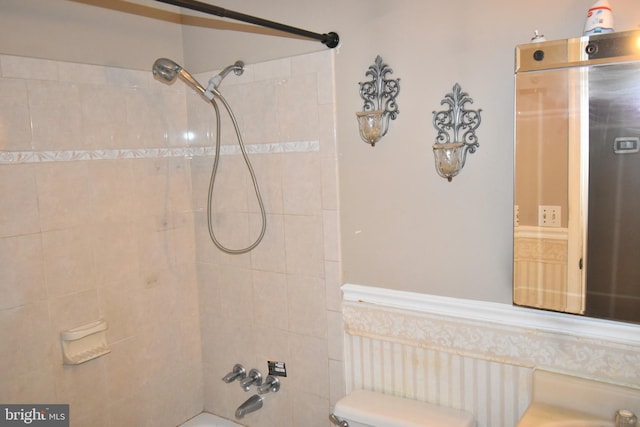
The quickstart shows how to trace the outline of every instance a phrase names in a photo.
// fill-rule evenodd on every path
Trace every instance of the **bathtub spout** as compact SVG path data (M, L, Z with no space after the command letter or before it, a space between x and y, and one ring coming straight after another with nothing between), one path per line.
M238 407L235 413L235 417L238 419L242 419L246 414L259 410L263 405L263 397L258 395L254 395L247 399L244 403Z

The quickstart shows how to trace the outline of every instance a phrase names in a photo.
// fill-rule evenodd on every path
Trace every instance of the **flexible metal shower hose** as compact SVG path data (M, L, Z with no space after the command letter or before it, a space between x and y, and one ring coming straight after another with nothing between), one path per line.
M263 239L266 229L266 214L264 206L256 177L245 148L236 118L228 103L222 95L218 93L215 95L221 100L233 123L238 142L246 165L250 174L258 203L260 208L262 224L260 233L256 240L250 245L244 248L238 249L231 249L226 247L219 242L215 235L212 222L212 209L213 191L220 155L220 130L221 126L220 121L220 112L217 103L213 98L210 102L214 108L216 119L216 129L215 156L209 186L207 208L207 218L209 234L214 244L222 251L229 254L244 254L254 249Z

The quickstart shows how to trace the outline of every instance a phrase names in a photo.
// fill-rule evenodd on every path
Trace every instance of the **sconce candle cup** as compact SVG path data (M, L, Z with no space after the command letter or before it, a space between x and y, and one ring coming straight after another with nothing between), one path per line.
M446 143L434 144L433 147L436 170L441 177L445 178L450 182L459 173L463 166L466 159L466 151L464 143L458 142Z
M433 112L433 124L438 132L433 146L433 150L436 170L439 175L451 182L453 177L457 176L465 165L467 153L474 153L479 145L475 132L481 123L480 109L476 110L466 109L465 104L474 102L467 93L463 92L457 82L453 87L453 91L445 96L440 105L448 105L448 110Z
M358 120L360 135L363 140L374 146L376 142L380 140L387 133L388 127L388 116L385 116L384 111L378 110L373 111L367 111L357 112L356 115Z
M374 66L373 64L364 75L372 77L370 81L360 82L360 96L364 101L363 110L356 113L359 129L361 139L369 144L373 147L387 132L389 128L389 119L395 120L399 113L396 98L399 93L399 79L390 79L386 76L394 71L382 62L382 58L378 55L375 60Z

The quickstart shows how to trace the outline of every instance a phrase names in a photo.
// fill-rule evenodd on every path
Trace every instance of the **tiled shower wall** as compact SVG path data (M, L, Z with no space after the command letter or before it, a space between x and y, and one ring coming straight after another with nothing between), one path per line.
M185 146L182 136L187 125L184 89L163 87L149 78L150 73L15 57L1 56L0 93L1 146L0 185L3 202L0 206L0 282L2 298L0 304L0 401L15 403L50 402L71 403L72 426L174 425L201 408L201 360L199 328L193 221L190 211L190 188L189 161L183 157L160 157L151 152L142 158L132 158L133 149ZM59 332L100 319L107 320L111 354L74 367L62 367Z
M242 419L243 425L264 427L292 425L327 426L331 402L343 395L342 356L343 345L340 306L340 281L336 155L334 125L333 52L323 52L247 66L243 76L228 75L220 88L236 113L244 141L255 154L251 158L267 212L267 230L263 241L256 249L246 255L227 255L215 248L208 235L206 211L207 193L213 158L205 156L193 159L192 165L198 276L200 285L205 396L205 410L233 419L236 408L256 391L244 392L237 383L226 384L220 380L238 362L248 369L257 368L266 376L268 360L286 362L287 373L279 392L266 395L263 409ZM213 194L214 230L219 240L230 248L242 248L253 242L259 233L261 222L258 205L249 174L240 154L233 127L223 110L222 144L233 155L222 156ZM211 127L212 111L196 96L190 96L188 107L193 144L212 146L215 141L215 128ZM205 81L210 75L200 77Z
M153 80L148 72L0 55L0 278L0 401L4 403L70 402L72 426L174 426L205 408L229 417L246 396L236 384L221 389L220 377L237 362L266 369L266 357L281 359L291 368L279 395L269 396L263 412L276 425L282 425L282 418L304 420L303 425L324 425L330 399L342 390L336 178L331 55L320 54L256 65L235 82L232 74L223 83L240 122L267 205L269 228L259 251L243 256L222 256L207 239L205 207L211 161L212 109L179 84L168 86ZM242 244L257 226L256 201L225 185L247 180L239 154L226 146L221 161L215 223L221 241ZM101 318L107 320L110 354L78 366L63 367L59 341L60 332ZM308 112L303 125L287 111ZM247 424L272 425L263 418L247 418ZM229 124L225 123L224 140L229 136Z
M172 426L201 409L202 394L201 361L193 220L191 212L189 160L183 157L163 157L149 148L185 147L186 108L184 88L159 85L145 72L0 55L0 160L0 295L0 401L11 403L70 403L71 426ZM107 320L110 354L78 366L62 366L59 332L101 319Z

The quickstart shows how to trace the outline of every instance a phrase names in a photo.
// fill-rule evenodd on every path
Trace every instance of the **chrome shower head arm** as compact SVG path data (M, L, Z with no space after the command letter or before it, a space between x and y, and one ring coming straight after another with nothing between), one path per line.
M239 60L235 62L235 63L224 68L219 74L222 78L226 77L226 75L227 75L232 71L238 76L242 75L244 71L244 62Z
M238 76L242 75L244 71L244 61L237 61L231 65L226 67L218 74L214 76L209 80L207 89L203 95L209 99L212 99L213 95L219 96L220 94L217 89L223 79L232 71Z

